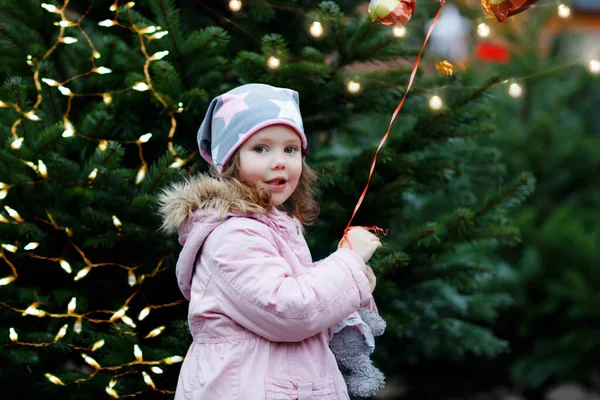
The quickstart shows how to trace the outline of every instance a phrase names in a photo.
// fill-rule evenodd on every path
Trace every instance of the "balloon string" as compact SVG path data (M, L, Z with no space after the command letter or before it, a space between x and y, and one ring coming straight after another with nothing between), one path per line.
M394 122L404 103L415 78L421 57L433 30L439 19L444 7L445 0L440 0L440 8L435 16L428 31L418 56L412 70L405 93L393 114L384 137L381 140L371 163L371 168L369 171L369 177L367 180L367 184L362 192L350 219L344 230L344 237L340 243L340 247L344 242L348 241L350 243L347 238L348 232L351 228L351 224L367 193L371 180L379 152L388 138ZM383 235L387 234L387 230L384 234L383 229L375 227L363 227L368 230L374 230L379 235Z
M367 183L355 207L352 215L344 231L344 235L342 240L340 243L340 247L346 240L350 244L347 238L348 231L351 229L351 224L366 195L373 174L377 159L377 155L387 140L391 130L392 125L403 105L414 80L418 66L426 45L435 26L438 21L446 0L440 0L440 7L429 28L424 41L422 47L413 67L408 85L405 93L393 114L390 121L385 135L379 144L372 161L368 178ZM382 228L372 227L362 227L368 230L373 230L378 234L382 234L383 232Z

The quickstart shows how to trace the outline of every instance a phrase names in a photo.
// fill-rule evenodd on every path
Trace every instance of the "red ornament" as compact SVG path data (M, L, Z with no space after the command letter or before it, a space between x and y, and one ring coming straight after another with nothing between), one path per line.
M478 58L483 61L498 63L508 63L510 60L510 54L508 50L504 45L495 43L487 42L479 42L476 46L475 53Z
M539 0L506 0L496 3L492 0L490 6L491 11L493 12L497 19L500 23L504 22L507 18L520 13L530 8L530 7Z

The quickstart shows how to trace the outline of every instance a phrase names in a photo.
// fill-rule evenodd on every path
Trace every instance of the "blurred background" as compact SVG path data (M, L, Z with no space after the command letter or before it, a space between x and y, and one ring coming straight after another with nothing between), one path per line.
M197 153L196 132L212 98L242 83L261 82L297 90L310 146L307 162L321 174L316 190L321 202L321 217L305 234L315 261L332 253L358 205L352 224L387 229L383 248L371 262L379 280L374 295L388 330L377 339L373 362L388 378L377 399L583 400L600 398L600 126L600 0L503 2L464 0L441 2L420 0L414 8L398 1L226 0L72 1L0 0L0 387L16 390L23 399L172 398L182 359L191 341L186 321L187 307L176 285L174 269L180 247L175 238L160 235L155 197L166 184L208 170ZM394 18L377 8L391 5L405 9L405 18ZM361 204L358 198L369 181L368 193ZM368 170L375 159L377 165L371 178Z

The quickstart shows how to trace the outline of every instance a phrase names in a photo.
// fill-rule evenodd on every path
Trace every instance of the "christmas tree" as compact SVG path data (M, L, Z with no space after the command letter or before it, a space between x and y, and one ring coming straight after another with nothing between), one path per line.
M502 359L495 374L506 376L506 381L538 396L552 386L568 382L594 386L599 371L596 361L600 351L600 341L597 334L599 277L596 267L600 261L597 245L600 241L599 202L600 185L595 176L600 169L600 156L596 150L600 145L600 127L596 113L600 90L600 51L584 21L593 20L576 1L571 8L563 4L533 11L521 16L521 22L508 25L497 31L495 41L504 48L511 62L496 64L478 62L479 71L496 74L507 80L506 84L496 88L495 102L500 134L493 138L492 144L504 150L510 174L525 169L533 172L538 183L535 193L515 215L515 220L523 233L522 243L502 252L504 259L516 268L497 280L497 287L512 293L517 301L502 317L495 332L510 342L513 351Z
M0 152L1 325L0 380L4 387L18 387L23 398L71 398L172 396L181 360L191 340L185 323L187 306L177 288L174 273L179 246L175 239L159 235L156 196L166 184L207 169L197 154L196 132L211 98L243 83L260 82L297 89L311 151L307 161L321 174L317 189L323 207L320 219L306 234L315 261L334 251L366 185L376 150L387 130L393 111L408 89L413 63L424 41L423 25L440 9L438 2L419 7L406 27L374 24L358 1L210 2L154 0L139 5L132 2L55 2L2 0L0 34L2 40ZM446 74L419 73L377 161L367 194L351 224L387 229L384 247L370 263L379 278L375 298L389 328L378 342L374 360L387 375L404 375L411 391L441 397L419 373L433 365L453 367L467 358L490 359L507 350L507 342L493 335L492 326L498 310L512 301L507 294L486 288L497 268L496 247L517 244L520 236L508 213L532 192L535 180L528 174L507 175L498 149L481 141L497 129L487 93L498 81L467 88L446 63ZM422 64L442 61L424 58ZM457 391L471 390L455 385Z

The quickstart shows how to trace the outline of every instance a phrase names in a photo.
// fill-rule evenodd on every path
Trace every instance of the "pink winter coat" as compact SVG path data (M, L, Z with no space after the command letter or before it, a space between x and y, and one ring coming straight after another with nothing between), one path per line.
M182 248L177 264L177 278L180 289L189 303L188 321L193 340L181 368L175 400L258 400L269 399L329 400L348 399L346 385L328 345L328 330L360 307L374 307L363 260L353 251L341 248L319 262L313 263L298 220L276 209L262 214L256 206L240 198L233 186L202 175L171 187L160 197L164 221L163 227L168 231L178 230Z

